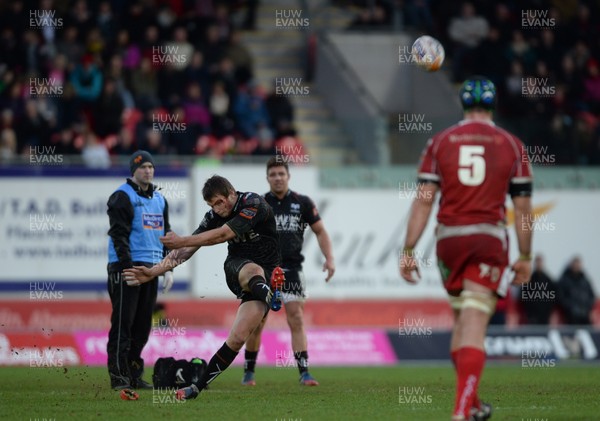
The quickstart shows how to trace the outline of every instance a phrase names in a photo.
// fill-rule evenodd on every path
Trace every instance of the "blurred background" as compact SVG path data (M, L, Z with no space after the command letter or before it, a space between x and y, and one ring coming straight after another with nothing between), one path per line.
M416 286L404 284L396 270L410 204L415 195L416 165L427 138L462 118L457 92L466 76L482 73L495 83L498 91L497 123L521 137L534 168L534 248L536 269L532 283L500 301L486 344L490 358L521 359L524 352L541 347L558 359L597 360L600 343L600 279L598 211L600 207L600 1L488 1L448 2L428 0L329 1L325 0L172 0L108 1L14 0L0 5L0 365L33 364L27 350L44 347L60 350L46 356L48 364L105 364L111 305L106 291L107 229L106 200L129 174L128 157L139 148L152 152L156 165L155 181L169 202L172 227L180 234L192 233L208 209L199 193L205 179L215 173L228 177L239 191L266 192L265 163L270 156L281 155L291 166L291 188L314 198L333 241L338 270L332 282L325 285L320 252L314 235L307 234L304 251L309 299L305 311L312 364L394 364L405 359L446 359L451 315L437 268L432 220L417 249L423 280ZM159 356L209 357L223 341L238 306L224 283L222 268L226 246L205 248L175 271L175 289L167 295L159 295L155 328L145 352L149 363ZM411 54L412 42L423 33L436 37L445 47L446 59L441 70L431 74L416 66ZM269 321L259 363L277 364L277 353L290 347L285 315L272 314ZM508 202L512 260L517 257L511 206ZM593 293L583 293L574 286L588 283Z

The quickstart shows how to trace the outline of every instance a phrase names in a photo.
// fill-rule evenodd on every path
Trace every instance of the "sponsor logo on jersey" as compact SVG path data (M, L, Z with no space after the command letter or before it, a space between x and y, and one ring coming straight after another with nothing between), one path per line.
M163 214L154 214L142 213L142 221L144 229L158 230L162 230L164 225Z
M293 213L300 213L300 204L298 203L291 203L290 207L290 211Z
M239 214L240 216L247 219L251 219L255 217L257 212L257 209L255 208L245 208L241 210Z
M280 214L275 216L275 218L277 227L277 231L291 232L295 232L302 231L306 228L305 225L301 223L301 215L287 214Z

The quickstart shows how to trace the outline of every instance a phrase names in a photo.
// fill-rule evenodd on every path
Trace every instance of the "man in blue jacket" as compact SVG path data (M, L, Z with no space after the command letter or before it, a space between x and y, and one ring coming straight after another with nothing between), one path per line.
M107 203L110 226L108 233L108 290L112 305L111 325L107 347L108 367L112 389L119 390L127 388L142 389L153 387L142 379L144 364L141 354L150 334L152 321L152 313L157 299L158 277L139 287L128 286L122 277L122 271L135 265L151 267L161 261L167 251L158 239L170 231L167 201L152 183L154 176L154 166L152 157L147 151L137 151L130 157L130 168L132 176L111 195ZM169 290L173 282L173 275L171 271L165 273L164 284L164 293Z

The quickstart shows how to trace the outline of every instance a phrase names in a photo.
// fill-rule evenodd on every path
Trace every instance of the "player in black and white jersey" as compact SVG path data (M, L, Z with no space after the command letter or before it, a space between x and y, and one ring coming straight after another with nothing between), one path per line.
M206 181L202 191L204 199L211 208L192 235L181 237L171 232L160 238L161 242L172 251L159 263L150 268L138 266L124 270L125 278L129 286L140 285L173 268L187 260L201 247L228 242L228 255L223 266L228 287L241 301L235 320L226 341L210 360L204 374L197 383L176 391L177 400L193 399L210 383L231 364L251 333L259 327L270 308L276 311L282 307L279 297L283 281L283 270L279 267L280 255L277 231L273 211L263 197L255 193L236 191L227 179L215 175Z
M267 162L267 180L270 186L270 190L265 196L266 201L270 204L274 211L280 240L282 263L286 278L283 287L283 299L287 317L287 321L291 331L292 347L300 374L300 383L309 386L315 386L319 384L308 371L307 339L304 326L303 317L304 303L306 299L304 277L302 272L304 231L308 226L315 234L320 248L325 258L323 271L327 271L326 282L332 277L335 271L335 266L330 237L326 230L315 205L310 198L290 190L288 186L290 177L288 164L274 156ZM254 371L260 343L262 329L266 318L246 342L245 361L245 369L242 385L255 385Z

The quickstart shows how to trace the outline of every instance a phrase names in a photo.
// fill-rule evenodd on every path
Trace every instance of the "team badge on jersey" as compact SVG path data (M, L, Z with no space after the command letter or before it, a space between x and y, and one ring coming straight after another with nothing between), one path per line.
M163 230L164 224L163 214L154 214L142 213L142 222L144 229L159 230Z

